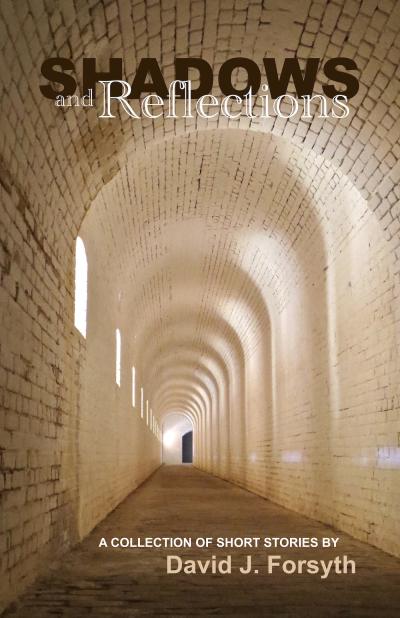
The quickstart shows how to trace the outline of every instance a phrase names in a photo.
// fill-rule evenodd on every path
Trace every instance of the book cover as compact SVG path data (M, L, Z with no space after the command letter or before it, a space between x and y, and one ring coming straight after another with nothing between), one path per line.
M400 615L400 142L400 3L392 0L0 0L0 324L0 612L17 618L147 616L396 617Z

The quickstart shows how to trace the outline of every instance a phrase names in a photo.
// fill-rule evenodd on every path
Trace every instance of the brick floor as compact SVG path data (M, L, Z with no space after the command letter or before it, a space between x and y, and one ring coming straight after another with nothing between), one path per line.
M241 616L362 617L400 616L400 562L391 556L322 524L298 515L221 480L190 467L172 466L161 468L144 484L121 504L78 546L73 549L58 566L36 583L20 601L6 612L7 616L38 618L61 616L76 618L87 616L184 616L207 615ZM282 536L305 537L340 536L338 549L312 550L236 550L232 552L235 567L243 562L243 554L251 553L254 557L253 564L259 568L259 574L243 575L234 570L231 575L166 575L166 554L184 554L200 559L211 553L225 555L227 550L178 550L98 549L100 538L153 536ZM291 559L295 557L325 559L344 554L357 562L356 575L331 575L323 581L318 575L286 575L278 571L270 576L266 574L266 551Z

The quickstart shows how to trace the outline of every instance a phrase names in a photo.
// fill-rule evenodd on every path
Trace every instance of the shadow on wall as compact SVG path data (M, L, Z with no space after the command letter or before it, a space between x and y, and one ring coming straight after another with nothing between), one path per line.
M167 465L178 465L183 463L183 452L182 445L184 436L193 430L192 424L188 417L180 413L170 413L165 419L163 424L162 459L163 463Z

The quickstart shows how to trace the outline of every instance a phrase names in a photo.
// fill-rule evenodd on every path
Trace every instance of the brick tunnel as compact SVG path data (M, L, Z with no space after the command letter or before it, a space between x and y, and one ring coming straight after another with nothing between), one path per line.
M0 610L19 617L154 615L398 616L400 611L399 532L400 482L400 313L399 90L398 81L400 6L395 0L274 2L233 0L141 1L2 0L0 187L1 427L0 431L1 547ZM92 108L58 109L41 95L40 65L48 56L73 58L79 82L82 57L96 57L100 71L108 71L110 57L124 58L124 75L133 76L140 57L157 57L166 80L173 79L174 57L204 57L216 71L230 57L262 58L267 55L330 58L341 55L356 60L361 82L348 118L239 117L133 119L122 113L115 122L100 121ZM166 550L105 550L98 546L101 537L214 537L339 537L340 552L316 551L319 558L345 554L359 562L356 574L327 581L305 574L296 578L274 572L270 577L165 575ZM234 548L234 559L240 561L250 550ZM188 555L202 560L208 552L192 549ZM255 562L263 564L262 550L252 548ZM282 548L273 552L292 560L294 553Z

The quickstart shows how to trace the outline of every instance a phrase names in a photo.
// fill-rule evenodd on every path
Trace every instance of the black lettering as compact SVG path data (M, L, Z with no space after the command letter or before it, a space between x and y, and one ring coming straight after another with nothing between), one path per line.
M261 74L258 65L253 61L249 59L241 57L237 57L228 60L222 64L218 77L220 89L225 96L233 95L242 96L248 93L251 87L253 94L257 93L259 89L261 81ZM246 70L248 75L247 85L242 91L235 88L232 83L232 72L238 68L242 68Z
M312 96L318 70L320 58L311 58L306 61L306 66L304 76L300 68L298 58L285 58L280 76L278 76L275 58L264 58L264 65L269 88L272 98L275 99L286 94L290 80L292 77L295 88L298 97L307 96Z
M63 58L49 58L42 63L41 70L42 75L51 82L61 84L64 89L56 91L51 84L40 86L40 90L45 97L49 99L56 100L57 95L70 96L74 94L77 85L74 77L64 72L70 70L74 70L74 64L71 59ZM60 67L62 71L58 71L53 67Z
M330 84L326 85L323 85L323 91L331 99L340 94L345 96L349 99L355 96L359 89L359 82L356 76L339 70L337 70L337 66L343 66L347 71L352 70L357 70L358 68L354 60L347 58L332 58L325 63L324 68L324 72L327 78L346 86L346 90L339 90L334 86Z
M122 58L110 58L109 67L109 72L100 71L96 71L96 58L83 58L83 93L87 96L89 90L92 90L92 95L94 99L96 95L96 83L103 81L122 80ZM112 84L111 89L111 96L120 96L122 92L121 85L119 84Z
M143 92L156 94L163 98L168 98L168 91L162 74L157 61L155 58L145 58L140 61L133 83L132 82L131 94L129 98L139 99ZM148 75L150 75L152 81L146 81Z
M175 80L188 81L189 79L189 68L193 68L197 70L199 74L200 83L198 87L191 90L191 95L193 99L197 99L211 92L213 84L213 71L208 62L201 58L179 58L175 60Z

